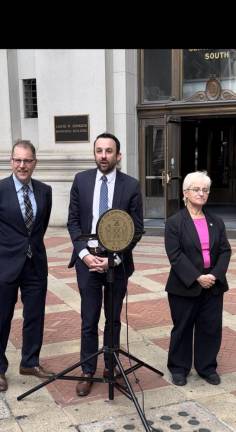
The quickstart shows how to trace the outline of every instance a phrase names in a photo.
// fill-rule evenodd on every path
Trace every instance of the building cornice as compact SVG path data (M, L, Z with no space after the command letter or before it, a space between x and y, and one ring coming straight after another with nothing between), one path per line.
M38 162L34 172L34 177L40 180L48 182L71 182L77 172L83 171L95 167L94 159L82 158L78 158L78 155L72 155L66 156L61 154L47 153L42 153L38 152L37 157ZM9 154L0 153L0 179L10 175L11 171L9 158Z

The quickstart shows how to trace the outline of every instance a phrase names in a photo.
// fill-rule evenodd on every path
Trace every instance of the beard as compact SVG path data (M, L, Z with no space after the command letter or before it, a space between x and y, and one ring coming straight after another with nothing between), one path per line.
M108 160L101 161L97 161L95 160L97 167L103 174L108 174L115 169L116 165L117 165L117 161L106 161Z

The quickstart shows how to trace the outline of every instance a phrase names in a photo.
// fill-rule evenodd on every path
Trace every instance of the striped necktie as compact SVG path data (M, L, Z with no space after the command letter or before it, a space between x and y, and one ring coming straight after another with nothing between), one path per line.
M102 181L100 189L100 193L99 208L99 216L100 216L105 212L108 210L108 193L107 178L104 174L101 178Z
M25 224L29 235L31 234L33 223L33 210L31 202L29 196L29 187L28 185L24 185L22 188L23 194L24 203L25 207ZM30 259L32 256L32 252L30 246L30 244L27 251L27 255Z

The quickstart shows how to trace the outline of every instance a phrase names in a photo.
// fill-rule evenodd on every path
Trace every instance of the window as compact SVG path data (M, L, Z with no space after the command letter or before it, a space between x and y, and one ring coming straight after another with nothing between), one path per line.
M235 92L236 88L236 49L183 49L183 98L189 97L198 91L205 91L206 82L211 78L217 78L221 83L222 88L231 90Z
M38 118L37 99L36 79L26 79L24 80L23 81L24 103L24 114L25 118Z
M144 49L144 94L143 96L144 102L151 101L157 101L168 100L171 95L171 49Z

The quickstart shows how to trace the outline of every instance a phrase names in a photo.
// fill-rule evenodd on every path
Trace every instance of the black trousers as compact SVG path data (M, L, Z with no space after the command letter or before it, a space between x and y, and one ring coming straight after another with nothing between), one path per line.
M81 348L80 359L82 361L98 351L99 346L98 335L98 325L100 317L103 300L104 298L104 306L105 324L103 340L104 347L109 346L109 328L110 324L109 319L110 314L109 307L109 286L107 282L107 278L106 273L90 272L85 264L79 258L76 262L76 270L79 290L81 298L81 317L82 321L81 336ZM119 271L117 266L114 271L114 279L113 300L114 306L113 310L114 324L113 332L114 338L114 346L119 347L120 343L120 335L121 323L120 318L123 302L126 293L128 280L120 264ZM95 373L97 366L97 357L94 357L93 359L83 364L82 369L84 373ZM105 352L104 357L105 367L108 368L108 356Z
M5 373L8 367L8 360L6 356L6 350L10 332L12 319L16 302L18 297L18 289L20 288L21 294L21 298L23 305L23 328L22 333L23 339L21 355L21 366L26 367L33 367L39 365L39 356L43 339L44 320L45 312L45 304L47 288L47 276L40 280L36 273L33 259L26 258L24 266L18 278L13 282L0 282L0 373Z
M220 349L222 333L223 293L217 295L213 295L210 290L203 289L199 297L185 297L168 294L168 299L173 323L173 327L171 334L167 365L171 373L181 373L187 376L191 369L193 360L194 366L199 375L206 376L216 371L217 363L217 355Z

